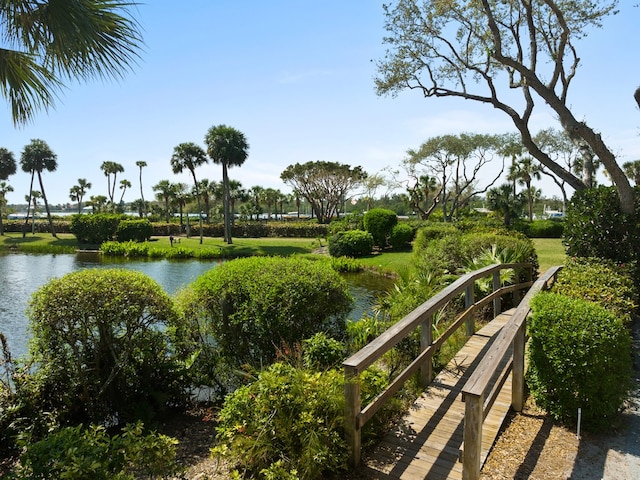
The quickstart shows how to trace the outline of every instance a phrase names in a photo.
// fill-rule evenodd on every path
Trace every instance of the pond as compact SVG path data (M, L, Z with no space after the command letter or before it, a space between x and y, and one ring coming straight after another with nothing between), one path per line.
M28 339L27 319L24 313L33 292L53 278L59 277L74 271L87 268L128 268L145 273L157 282L171 295L180 288L189 284L206 271L219 265L220 261L174 260L127 260L120 258L105 258L95 253L59 254L32 254L11 253L0 255L0 330L7 338L11 354L15 357L26 354ZM372 274L346 274L345 278L355 299L354 306L348 318L354 320L360 319L364 313L370 313L372 307L376 302L377 297L390 289L394 281L384 277Z

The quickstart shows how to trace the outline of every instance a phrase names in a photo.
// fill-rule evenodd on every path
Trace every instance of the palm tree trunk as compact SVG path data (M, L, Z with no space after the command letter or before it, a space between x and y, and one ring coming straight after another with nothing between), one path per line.
M223 202L224 202L223 209L224 207L224 241L228 244L232 244L231 232L230 209L230 193L227 164L223 162L223 174L224 196Z
M23 238L27 237L26 236L27 227L29 222L29 216L31 204L31 197L33 189L33 183L35 172L35 170L31 170L31 177L29 193L27 213L24 226L23 227Z
M41 175L41 174L38 170L38 178L45 207L46 210L52 236L55 238L57 238L54 227L47 199L42 180Z

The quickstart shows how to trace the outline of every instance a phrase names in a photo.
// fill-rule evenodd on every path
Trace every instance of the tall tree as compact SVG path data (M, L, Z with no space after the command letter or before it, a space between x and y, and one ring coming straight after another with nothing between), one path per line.
M2 219L6 205L6 193L14 191L13 187L4 181L0 181L0 236L4 236L4 228Z
M354 188L361 185L368 175L360 166L354 167L336 162L318 161L311 161L304 164L297 163L289 166L282 172L280 178L296 192L307 200L320 223L328 223L333 215L337 215L340 206L343 199L348 197L348 193Z
M122 191L120 199L118 203L119 203L119 207L123 212L124 210L123 198L127 189L132 187L132 185L130 181L126 179L122 179L119 183L119 187Z
M491 189L487 193L487 202L490 209L500 213L503 217L504 225L509 227L512 219L518 216L522 209L523 205L523 199L521 195L517 195L510 184L506 183Z
M508 179L513 180L520 184L525 186L525 192L527 199L529 220L533 222L533 201L532 180L535 179L540 180L541 176L541 169L540 165L534 162L533 158L529 157L524 157L518 161L509 168Z
M488 183L478 186L479 172L492 162L496 156L501 156L499 152L502 144L499 136L491 135L462 133L457 135L443 135L431 138L426 141L416 150L412 149L407 151L407 157L403 163L408 164L407 170L415 169L416 165L422 165L426 170L426 175L437 177L440 197L439 201L445 221L451 221L461 208L467 205L470 200L475 196L486 193L495 183L503 172L504 162L501 168ZM418 177L425 175L421 173Z
M0 198L0 235L4 235L2 220L2 209L6 200L4 195L14 189L11 186L5 183L8 177L16 173L17 165L13 153L4 147L0 147L0 181L2 181L2 192Z
M92 208L92 213L101 213L106 205L108 200L106 196L102 195L96 195L94 196L90 196L90 199L88 203Z
M228 168L235 166L240 166L245 162L248 155L249 145L245 136L243 133L231 127L224 125L210 127L205 137L205 142L207 145L207 153L214 163L222 165L223 171L223 177L224 199L223 203L224 213L224 228L225 240L228 244L232 244L231 227L230 196L229 185Z
M72 201L76 201L78 204L78 214L82 213L82 202L84 197L88 191L92 186L91 182L87 182L87 180L83 178L79 178L78 183L70 188L70 197Z
M117 174L124 172L124 167L120 164L116 162L110 161L105 161L101 164L100 169L102 170L108 181L108 190L107 194L112 207L115 207L115 203L114 199L116 186Z
M130 1L102 0L49 1L13 0L2 2L0 6L0 35L3 39L0 55L0 91L10 104L14 125L23 124L34 118L36 111L50 108L68 80L75 79L86 80L94 78L120 78L128 71L138 58L138 52L143 44L137 22L131 17L130 12L136 4Z
M630 161L623 164L623 168L625 172L629 178L633 179L636 186L640 186L640 160L636 160L634 161Z
M144 199L143 187L142 180L142 169L148 165L145 161L136 161L136 166L140 167L139 168L139 182L141 198L141 203L139 204L142 208L141 212L142 212L140 216L142 217L146 212L146 203Z
M42 176L42 171L54 172L57 168L57 157L45 141L38 139L33 139L29 144L24 147L21 158L21 166L23 171L31 173L33 182L33 175L37 174L40 187L40 192L44 202L51 232L53 237L57 237L54 227L43 183Z
M200 244L203 244L203 228L201 202L199 187L195 172L196 168L204 164L209 163L205 151L199 146L192 142L186 142L176 146L170 161L173 173L182 173L184 169L188 169L193 178L195 194L197 200L199 224Z
M156 192L156 198L159 200L164 202L164 207L166 223L170 223L170 201L173 195L172 188L171 184L169 180L162 180L152 187L153 191Z
M574 142L586 144L605 166L616 186L623 211L632 214L634 207L634 192L622 169L600 135L585 122L577 119L568 105L569 87L576 74L580 61L575 41L587 35L590 29L601 26L604 18L615 12L618 0L560 2L556 0L522 1L509 0L498 2L487 0L472 1L446 0L397 0L385 7L388 51L385 58L378 63L377 90L379 94L396 93L407 88L419 90L425 97L458 97L490 105L508 115L521 135L523 144L534 158L576 190L585 188L584 183L571 172L552 160L535 141L530 130L530 122L536 105L547 105L554 111L562 126ZM522 100L514 100L512 91L520 89Z

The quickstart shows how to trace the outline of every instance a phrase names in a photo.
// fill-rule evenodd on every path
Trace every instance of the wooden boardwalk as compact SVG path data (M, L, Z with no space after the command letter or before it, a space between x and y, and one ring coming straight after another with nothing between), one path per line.
M363 457L361 472L371 479L443 480L448 479L462 480L462 464L459 457L463 442L463 427L464 405L461 396L461 390L479 360L514 311L510 310L501 314L471 337L465 345L416 402L404 417L382 440L374 449ZM511 406L511 380L510 375L484 422L482 445L482 463L483 463Z

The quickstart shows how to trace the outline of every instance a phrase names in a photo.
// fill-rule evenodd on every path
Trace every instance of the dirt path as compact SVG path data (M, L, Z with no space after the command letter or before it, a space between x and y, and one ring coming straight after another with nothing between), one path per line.
M575 431L554 425L552 421L529 400L522 413L512 416L491 452L483 469L482 480L522 479L629 480L640 480L640 322L636 321L634 327L634 355L635 387L623 413L619 428L605 435L584 434L578 439Z

